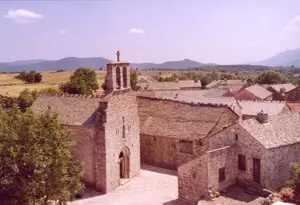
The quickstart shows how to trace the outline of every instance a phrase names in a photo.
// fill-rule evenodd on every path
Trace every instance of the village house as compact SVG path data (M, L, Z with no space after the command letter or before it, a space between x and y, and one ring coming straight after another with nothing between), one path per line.
M236 93L234 96L237 100L272 100L272 94L274 94L263 87L257 84L250 86L243 89Z
M239 106L241 107L242 117L243 120L250 118L254 118L258 115L256 114L262 111L270 116L275 115L277 115L283 112L290 111L291 111L291 109L287 104L286 102L282 101L274 101L254 100L256 101L248 100L241 100L243 101L238 101Z
M141 155L141 162L147 164L176 170L178 166L184 163L194 157L203 154L203 150L205 150L203 142L209 137L232 125L238 121L239 117L228 105L196 103L191 103L180 101L156 98L142 97L138 97L138 106L140 121Z
M201 199L206 198L210 198L212 193L219 190L219 192L236 183L243 184L247 184L247 187L254 187L253 190L262 192L266 189L273 190L285 184L290 176L290 164L295 162L300 163L299 151L300 147L300 116L298 113L289 112L269 117L266 113L258 113L256 119L251 118L240 122L210 137L206 142L209 149L205 154L178 167L178 178L179 198L184 201L195 204Z
M300 102L300 86L297 87L285 93L285 100L289 102Z
M296 88L297 86L294 85L290 83L286 84L280 84L268 85L267 90L268 90L273 93L273 100L277 100L284 101L286 97L286 94L290 91Z

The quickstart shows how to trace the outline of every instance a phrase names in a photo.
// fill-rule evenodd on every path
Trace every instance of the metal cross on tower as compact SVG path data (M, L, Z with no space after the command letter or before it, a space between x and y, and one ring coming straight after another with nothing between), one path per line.
M120 54L119 49L116 54L117 56L117 62L121 61L120 60Z

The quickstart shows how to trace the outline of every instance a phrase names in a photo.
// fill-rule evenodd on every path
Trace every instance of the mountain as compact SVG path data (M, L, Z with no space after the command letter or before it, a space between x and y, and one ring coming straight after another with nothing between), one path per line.
M22 60L11 62L6 62L3 64L7 64L13 66L19 66L31 64L43 62L47 61L45 60L40 59L36 59L34 60Z
M69 57L58 60L52 60L50 61L42 60L38 62L33 62L37 60L33 60L32 64L27 61L27 63L4 63L0 64L0 72L12 72L27 71L31 70L42 71L55 71L59 69L69 70L73 70L79 67L85 67L97 69L105 67L109 60L104 58L99 57L83 58Z
M169 69L179 69L194 68L201 67L207 65L212 65L210 64L205 64L190 60L191 59L185 59L181 61L170 61L159 64L149 63L133 63L132 66L136 68L140 68L149 69L153 68L154 69L162 68Z
M300 67L300 48L297 49L291 50L290 50L280 53L270 58L260 62L259 64L263 65L272 66L291 66L293 65L297 67Z
M100 57L84 58L68 57L63 59L55 60L34 60L20 61L5 63L0 63L0 72L15 72L35 70L38 71L55 71L59 69L69 70L73 70L79 67L85 67L97 69L106 67L106 65L110 60ZM132 63L131 66L135 68L147 69L154 68L154 69L161 68L177 69L194 68L201 67L207 65L213 65L211 64L204 64L194 61L187 59L179 61L170 61L159 64L151 63Z

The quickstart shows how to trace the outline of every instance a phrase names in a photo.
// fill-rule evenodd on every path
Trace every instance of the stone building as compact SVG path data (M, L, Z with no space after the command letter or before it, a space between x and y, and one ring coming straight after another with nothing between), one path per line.
M198 155L203 154L206 139L215 134L232 125L238 121L239 117L228 105L201 103L193 103L168 99L145 97L138 97L138 107L140 120L141 154L141 159L142 163L158 166L170 169L177 169L178 166L188 161Z
M247 184L247 186L255 187L256 191L267 189L273 190L285 184L290 176L290 164L295 162L300 163L299 151L300 147L300 115L296 113L289 112L275 116L271 116L268 120L268 115L259 112L256 119L249 119L233 125L210 137L207 141L208 151L204 154L178 167L178 175L179 197L181 200L196 204L201 198L209 198L212 192L225 190L228 186L236 183L243 184Z
M84 170L83 181L88 185L96 188L100 191L105 193L110 191L129 179L139 174L140 170L140 129L136 97L130 86L130 70L129 63L119 61L119 54L118 61L107 64L107 72L106 81L107 91L104 97L98 98L93 98L85 96L72 95L40 96L38 98L32 106L33 111L38 113L50 108L57 113L60 121L67 129L76 142L76 149L78 158L83 162Z
M286 84L278 84L270 85L267 87L267 91L268 90L273 93L273 100L277 100L284 101L285 99L286 93L287 93L292 90L296 88L297 86L294 85L290 83Z
M241 100L243 101L238 101L238 103L241 108L242 115L242 119L254 118L258 115L256 114L262 111L270 116L274 115L278 115L282 113L287 111L291 111L291 109L287 104L286 102L282 101L274 101L254 100L256 101L250 100Z
M285 93L285 100L291 102L300 102L300 86L297 87L293 89L288 92Z
M257 84L251 86L241 90L234 95L234 97L238 100L272 100L272 92L269 91L263 87Z

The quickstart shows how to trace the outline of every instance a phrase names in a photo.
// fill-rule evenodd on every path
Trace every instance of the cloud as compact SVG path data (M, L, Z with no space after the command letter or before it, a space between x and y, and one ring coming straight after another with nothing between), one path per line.
M59 33L59 35L66 35L68 33L64 30L60 30Z
M128 32L131 34L144 34L145 32L141 29L135 28L131 28L131 30L130 28Z
M42 15L28 10L22 9L18 9L16 10L9 10L5 16L4 14L4 18L11 19L17 23L32 23L44 17Z
M300 14L297 15L290 20L285 27L285 30L296 30L300 29Z

